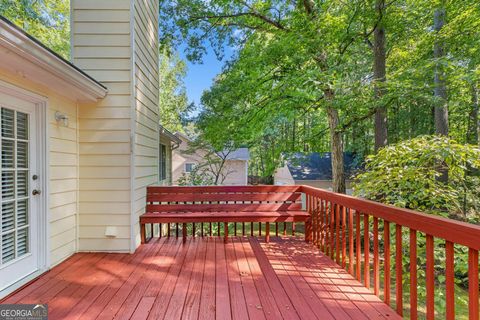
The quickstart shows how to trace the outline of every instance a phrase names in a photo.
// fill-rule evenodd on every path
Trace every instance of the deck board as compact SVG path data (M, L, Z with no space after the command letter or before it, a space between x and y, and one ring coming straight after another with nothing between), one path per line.
M184 244L181 238L158 238L142 246L133 254L78 253L5 299L0 303L49 303L49 319L255 319L399 319L395 312L327 257L301 239L271 237L271 243L265 243L262 238L250 237L232 237L227 244L220 237L189 237Z

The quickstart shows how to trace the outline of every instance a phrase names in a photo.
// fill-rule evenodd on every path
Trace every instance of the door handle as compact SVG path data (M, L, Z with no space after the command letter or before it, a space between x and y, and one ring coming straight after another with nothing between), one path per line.
M41 193L41 191L36 189L35 188L32 192L32 195L40 195Z

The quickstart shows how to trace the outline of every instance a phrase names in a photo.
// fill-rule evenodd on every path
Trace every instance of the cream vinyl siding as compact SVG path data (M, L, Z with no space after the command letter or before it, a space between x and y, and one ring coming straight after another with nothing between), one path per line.
M73 0L71 4L72 8L72 57L75 64L108 88L108 95L96 104L82 105L79 109L79 220L79 251L130 251L131 207L131 146L130 139L131 133L132 79L130 0ZM107 225L116 227L116 237L109 238L104 235Z
M48 88L40 86L27 80L0 70L0 80L48 98L47 109L49 156L49 175L48 179L49 195L48 215L49 221L49 258L50 266L54 266L70 256L77 250L76 238L77 232L78 167L78 146L77 115L78 107L76 102L62 96ZM56 111L66 114L69 119L67 127L56 123L54 116Z
M135 13L133 17L134 43L134 83L133 87L135 100L134 139L134 196L132 224L133 228L133 244L134 248L140 244L138 217L145 212L146 196L146 186L158 183L159 125L158 94L159 90L158 29L158 1L140 0L134 0L134 7Z

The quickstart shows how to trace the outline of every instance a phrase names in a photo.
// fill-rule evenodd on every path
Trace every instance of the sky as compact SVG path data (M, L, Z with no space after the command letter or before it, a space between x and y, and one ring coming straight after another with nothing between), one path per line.
M207 53L203 58L203 63L192 63L186 60L184 52L180 50L180 56L187 62L187 73L184 80L189 102L194 102L197 107L200 106L200 102L203 91L208 89L212 84L215 77L222 71L222 67L227 59L231 54L231 50L227 49L226 52L226 57L221 61L218 60L212 49L208 49Z

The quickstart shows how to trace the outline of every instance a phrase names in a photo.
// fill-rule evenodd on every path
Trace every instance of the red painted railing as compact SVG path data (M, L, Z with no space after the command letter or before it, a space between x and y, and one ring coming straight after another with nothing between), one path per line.
M454 245L468 247L468 297L469 319L479 320L479 272L480 226L460 222L453 220L399 208L307 186L303 186L298 190L306 194L307 210L312 214L312 241L319 249L345 268L368 288L373 287L374 292L378 297L382 292L384 301L388 304L395 303L397 313L403 316L405 305L403 287L404 267L408 266L410 293L409 303L410 319L418 319L418 297L417 286L425 273L425 313L427 319L434 319L435 313L436 273L445 274L445 314L447 319L455 319L455 252ZM435 269L434 251L440 249L445 251L445 266L442 270ZM425 264L418 264L417 250L420 236L425 238ZM409 254L405 263L404 258L402 233L408 231ZM395 301L391 301L392 278L391 269L393 265L395 270ZM435 248L435 239L438 243L440 238L442 242L442 248ZM394 241L394 261L391 261L393 243ZM381 258L383 262L383 271L380 262Z

